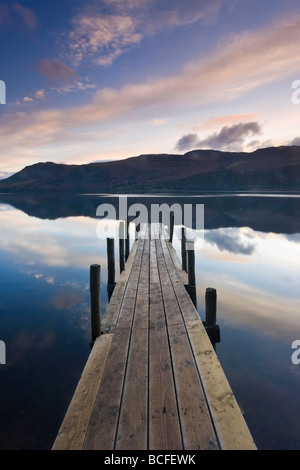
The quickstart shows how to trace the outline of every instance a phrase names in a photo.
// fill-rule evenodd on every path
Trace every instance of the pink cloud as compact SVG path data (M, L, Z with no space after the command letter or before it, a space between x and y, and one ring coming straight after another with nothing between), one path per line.
M19 16L29 29L35 30L37 27L38 21L34 11L32 9L25 7L18 3L14 3L13 5L13 9L15 13Z
M19 27L20 23L25 25L28 29L34 30L38 27L38 20L36 15L33 9L28 8L16 2L12 4L5 4L1 2L0 5L0 28L14 26Z
M60 81L66 83L71 82L77 78L76 72L66 65L55 58L56 59L44 59L39 65L39 69L43 74L52 79Z

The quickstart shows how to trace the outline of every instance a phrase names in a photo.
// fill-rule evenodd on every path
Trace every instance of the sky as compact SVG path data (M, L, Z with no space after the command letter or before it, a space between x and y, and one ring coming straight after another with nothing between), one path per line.
M0 1L0 137L0 178L5 177L35 163L50 161L58 163L77 164L120 159L151 153L171 153L182 154L196 148L250 152L263 147L300 144L299 118L300 114L300 45L300 0L178 0L52 0Z

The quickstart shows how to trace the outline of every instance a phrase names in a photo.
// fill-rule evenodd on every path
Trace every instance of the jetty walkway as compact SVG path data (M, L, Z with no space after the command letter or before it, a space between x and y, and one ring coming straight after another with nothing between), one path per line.
M201 319L185 287L187 276L181 265L164 229L158 223L144 226L135 242L109 302L102 326L102 334L97 337L53 446L53 450L214 450L255 450L256 447L240 408L232 391Z

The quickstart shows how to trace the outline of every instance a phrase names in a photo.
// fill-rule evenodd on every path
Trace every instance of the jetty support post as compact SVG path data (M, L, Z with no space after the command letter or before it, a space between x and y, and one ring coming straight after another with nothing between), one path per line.
M114 238L107 238L107 260L108 274L107 287L108 297L110 301L110 299L112 294L115 286L115 264L114 243Z
M220 342L220 330L219 325L216 324L217 304L217 292L215 288L210 287L206 289L205 298L205 320L204 325L208 335L213 345Z
M171 212L170 215L170 240L171 244L173 242L174 226L174 218L175 220L174 212Z
M100 272L101 268L99 264L94 264L90 266L90 287L91 309L91 346L93 345L97 337L101 335L101 322L100 299Z
M187 271L187 263L186 244L185 229L183 226L181 229L181 248L182 264L182 268L186 273Z
M197 309L197 304L196 287L195 266L195 255L194 244L193 242L189 242L189 249L187 250L188 266L188 287L187 289L193 303L196 309Z
M120 270L120 274L125 268L125 223L124 221L120 221L119 224L119 258Z
M136 223L135 226L135 240L137 240L139 236L140 235L138 235L141 229L140 223ZM137 219L140 215L140 211L137 211L136 213L136 217Z
M125 221L126 225L125 242L125 260L127 261L128 258L130 253L130 240L129 225L130 223L128 215Z

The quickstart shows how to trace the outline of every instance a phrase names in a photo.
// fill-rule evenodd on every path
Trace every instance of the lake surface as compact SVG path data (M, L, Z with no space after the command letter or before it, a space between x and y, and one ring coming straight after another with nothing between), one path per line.
M107 274L106 241L97 237L96 208L103 203L119 204L116 196L86 195L28 195L0 195L0 339L6 344L6 364L0 365L0 449L50 449L53 443L90 351L90 322L89 265L96 263L101 264L101 307L103 315L107 305ZM217 319L221 333L221 341L216 346L216 351L259 449L300 449L300 365L292 363L292 342L300 339L300 200L298 195L253 195L208 194L196 196L132 197L127 202L157 203L204 204L205 231L203 249L196 251L197 303L200 316L204 319L204 297L207 286L217 288ZM174 245L181 260L180 227L176 226ZM116 279L120 275L116 263ZM116 242L116 261L118 255Z

